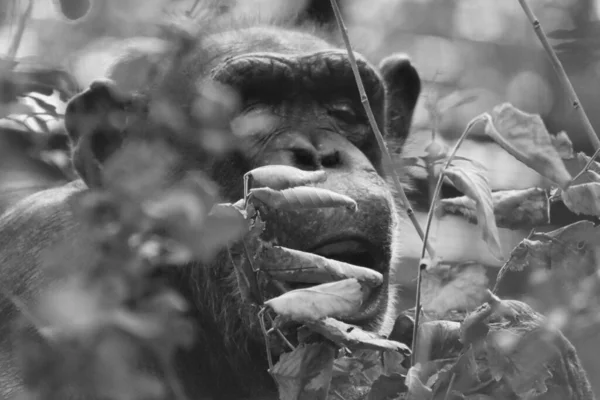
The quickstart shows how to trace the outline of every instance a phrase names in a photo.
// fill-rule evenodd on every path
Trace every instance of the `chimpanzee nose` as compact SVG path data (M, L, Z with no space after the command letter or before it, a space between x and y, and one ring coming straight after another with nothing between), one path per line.
M341 159L340 152L332 146L330 146L323 144L313 145L307 142L299 145L298 144L291 148L290 150L292 154L292 162L295 167L306 170L315 170L323 168L335 168L341 166Z

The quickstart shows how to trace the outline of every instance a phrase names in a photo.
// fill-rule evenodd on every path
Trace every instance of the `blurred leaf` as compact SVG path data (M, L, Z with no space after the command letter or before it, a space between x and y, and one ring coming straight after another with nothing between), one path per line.
M342 322L332 318L325 318L327 319L316 321L312 320L308 320L304 323L309 329L322 335L339 345L345 346L351 349L393 350L398 352L406 357L410 355L411 351L406 345L395 341L383 339L382 337L374 333L363 330L359 327Z
M492 115L493 125L488 123L484 131L491 137L503 148L514 157L543 176L556 183L561 187L565 187L572 178L563 163L557 151L553 145L549 134L546 129L540 116L526 113L516 108L509 103L505 103L494 108Z
M323 182L327 179L326 172L322 170L312 171L306 171L291 166L283 165L267 165L252 170L244 175L251 179L251 186L255 188L266 187L276 190L281 190L293 187L306 185Z
M385 375L381 375L378 379L373 382L367 400L379 400L396 399L400 394L408 391L408 388L405 384L405 377L399 374L394 374L389 376Z
M549 136L553 145L557 151L560 157L564 159L572 158L574 155L573 146L571 141L565 131L560 131L558 134Z
M313 208L344 207L352 211L357 211L357 202L345 195L334 192L327 189L303 186L296 187L279 191L268 188L261 188L251 189L248 200L257 204L262 204L271 208L279 210L291 210Z
M340 281L322 284L308 288L292 290L265 302L265 306L272 308L275 312L285 318L300 322L307 321L315 321L327 317L338 317L349 316L357 312L362 304L364 295L362 287L356 279L346 279Z
M91 0L53 0L56 6L62 14L64 16L68 19L74 21L82 18L90 11L91 7Z
M476 202L477 220L483 235L483 237L493 255L500 260L503 259L503 255L499 239L499 235L495 220L493 204L488 180L483 171L473 167L469 168L464 167L460 168L450 166L443 172L452 182L455 187Z
M538 188L531 188L520 190L505 190L492 192L492 200L494 208L494 213L497 226L501 228L516 229L528 229L533 226L546 225L550 223L549 216L549 203L548 194L544 189ZM445 214L461 214L471 223L477 223L476 202L466 196L453 198L442 199L436 211L441 217Z
M484 267L476 263L453 263L449 265L441 263L437 267L429 268L422 273L422 286L421 290L422 302L422 306L425 311L441 317L453 310L472 310L481 304L485 299L486 291L489 281Z
M362 267L331 259L311 253L300 251L278 246L271 246L267 245L262 248L260 255L261 270L266 272L275 279L286 282L321 283L341 280L344 279L355 278L359 282L372 287L380 286L383 282L383 278L382 274L370 268Z
M579 214L600 216L600 182L593 182L591 183L587 183L571 186L565 191L561 191L561 198L566 206L572 211Z
M521 399L534 398L548 392L546 381L553 376L546 364L555 357L560 357L555 346L543 335L547 334L553 335L543 329L535 329L522 335L516 343L515 349L503 349L495 339L496 335L490 335L485 347L491 371L496 380L503 379Z
M314 343L312 344L302 344L290 353L286 353L281 356L278 363L269 371L277 383L280 400L295 400L306 399L325 400L328 392L331 379L335 353L334 349L331 345L324 343Z
M26 97L30 99L36 103L36 105L45 111L50 115L56 117L58 116L57 111L57 109L55 105L50 104L36 96L31 95Z
M468 348L451 366L451 367L439 372L433 387L435 393L445 393L449 391L459 393L467 393L481 384L479 377L479 368L476 361L473 348Z
M418 363L409 369L407 373L405 383L408 389L407 399L412 400L428 400L432 399L433 394L431 389L423 384L420 378L420 374L422 366L422 364Z

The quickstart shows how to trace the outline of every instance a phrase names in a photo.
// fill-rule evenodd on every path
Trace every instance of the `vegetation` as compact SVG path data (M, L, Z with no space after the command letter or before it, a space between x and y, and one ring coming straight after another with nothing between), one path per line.
M588 398L589 385L578 366L573 364L572 346L561 331L590 331L600 323L596 257L600 249L600 231L590 220L600 216L600 172L598 139L565 73L525 0L518 0L550 55L554 66L597 151L591 156L575 151L567 134L550 135L540 117L504 103L472 119L452 149L436 146L434 139L426 154L402 162L427 171L434 188L426 226L411 218L423 241L414 309L403 311L398 320L412 339L407 344L387 339L338 320L357 311L366 292L382 284L381 275L371 270L279 246L264 235L265 223L260 217L271 210L340 207L356 210L356 201L343 195L311 186L328 176L287 167L262 167L246 173L243 201L233 204L219 203L212 182L202 174L188 174L173 185L165 174L179 154L167 145L124 146L105 168L105 187L76 197L72 206L93 237L97 249L94 268L83 270L76 265L55 265L52 271L63 279L44 296L41 309L29 310L7 287L1 290L22 311L23 323L16 328L15 345L26 373L27 399L63 399L74 380L101 398L128 399L162 398L168 392L179 400L186 399L171 365L173 352L194 342L194 327L185 316L187 305L181 296L159 278L162 267L209 259L226 246L230 253L241 254L244 262L234 265L242 297L261 305L256 314L262 330L271 374L278 386L281 399L475 399ZM493 255L502 260L498 227L532 229L531 234L515 248L498 273L497 288L506 274L527 271L529 303L501 299L488 289L485 303L473 311L453 310L443 313L425 313L421 308L422 272L439 267L434 247L427 241L433 217L456 213L476 225ZM65 101L80 89L68 72L44 66L22 68L12 49L0 66L2 89L0 117L10 119L22 113L38 120L46 136L27 128L19 131L28 142L5 141L10 148L46 175L52 167L64 182L75 177L69 166L49 156L51 130L39 113L24 105L21 98L29 97L51 117L62 118L56 107L31 93L50 95L55 89ZM222 151L234 138L226 126L234 108L226 92L203 98L201 110L188 121L166 102L152 135L174 134L177 140L201 153ZM491 192L485 166L455 154L463 142L477 125L508 154L546 178L552 187ZM289 291L267 301L256 279L257 272L275 278L283 274L304 283L316 276L332 276L332 282ZM392 181L408 216L414 216L394 168L396 156L390 154L373 117L369 118L393 177ZM562 203L574 217L571 224L548 231L552 206ZM135 368L134 361L145 356L157 363L164 373L160 378ZM465 196L448 199L438 199L443 182L452 185ZM272 341L280 341L286 352L276 360L271 354ZM185 40L166 30L175 49L185 49ZM370 108L358 72L354 71L366 110ZM331 0L340 29L346 31L335 1ZM193 136L186 123L209 128ZM574 384L567 376L574 370L579 375ZM243 246L230 244L246 234ZM178 52L174 50L171 68L176 68ZM18 47L19 31L11 48ZM349 51L352 43L343 35ZM287 340L293 334L297 346ZM66 143L59 151L68 154ZM20 23L26 24L27 9Z

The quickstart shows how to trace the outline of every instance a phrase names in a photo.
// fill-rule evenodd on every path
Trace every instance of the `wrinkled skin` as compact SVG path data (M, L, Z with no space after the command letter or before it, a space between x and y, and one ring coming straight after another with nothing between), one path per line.
M318 248L333 242L343 242L338 249L325 255L377 269L384 274L384 285L374 292L361 313L352 322L385 335L391 331L395 314L390 277L396 268L394 249L401 236L393 199L386 183L381 154L362 107L345 51L311 34L279 28L261 27L214 34L210 39L210 65L199 63L193 56L184 61L183 82L174 83L174 91L185 106L193 99L193 94L177 92L176 88L191 87L204 76L238 90L242 99L242 110L238 117L241 137L239 150L201 162L190 153L181 158L184 170L201 168L218 183L223 201L236 201L242 197L242 175L250 169L269 164L291 165L306 170L325 170L329 178L319 186L353 197L358 203L358 212L351 214L345 209L293 212L272 216L280 245L319 253ZM70 101L65 122L74 145L73 162L83 180L27 197L0 219L0 282L29 303L45 286L42 252L63 239L70 245L64 255L64 263L87 263L90 246L89 240L69 208L68 199L88 187L100 187L103 164L127 139L127 130L115 133L103 128L103 112L128 100L114 94L114 88L133 87L144 72L137 67L135 78L124 74L129 58L113 68L112 77L117 84L97 83ZM194 305L193 315L198 321L199 330L196 347L178 355L177 369L190 398L277 398L274 383L268 375L264 345L256 325L255 309L242 303L232 267L222 254L207 268L178 269L180 275L169 278ZM376 68L357 55L361 73L379 126L397 136L406 137L420 89L420 77L407 58L397 55L389 56ZM11 357L11 346L8 340L8 323L19 314L3 298L0 308L2 315L0 366L0 388L2 394L18 393L21 384L19 372ZM243 120L259 112L271 122L267 128L247 132Z

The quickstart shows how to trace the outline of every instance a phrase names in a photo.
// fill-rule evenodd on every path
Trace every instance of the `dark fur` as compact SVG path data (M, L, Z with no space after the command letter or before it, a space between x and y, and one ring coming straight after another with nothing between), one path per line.
M72 160L84 181L39 193L24 200L0 219L0 280L28 304L46 284L42 269L44 251L65 238L69 246L64 262L85 264L90 243L69 209L67 199L87 187L102 186L102 165L128 138L128 130L108 123L105 112L119 110L143 118L144 114L128 94L117 94L118 90L130 83L125 64L144 59L152 68L137 68L137 88L149 93L166 87L149 87L147 78L154 73L166 75L168 95L185 111L195 95L189 88L206 76L239 90L244 101L259 99L270 104L269 111L281 117L277 129L243 139L239 150L217 158L205 159L182 148L181 169L202 168L218 183L224 200L235 201L242 197L242 173L265 164L289 164L305 169L327 169L328 179L322 186L357 199L359 210L354 216L337 209L321 214L314 212L280 214L270 225L276 224L279 243L289 247L307 250L330 237L342 233L365 236L376 243L381 252L381 267L386 279L381 290L376 314L356 323L385 335L391 331L394 314L394 297L388 278L395 268L395 249L400 238L397 216L392 196L385 182L380 151L367 122L344 50L309 33L275 27L259 27L216 33L201 43L191 44L208 49L208 53L196 52L183 58L176 75L171 76L162 63L167 56L132 55L112 69L117 85L98 83L72 100L67 110L66 124L75 147ZM200 329L196 348L179 355L178 370L191 399L212 398L234 399L252 395L264 398L276 398L275 387L267 372L264 344L256 327L255 310L241 303L232 268L221 254L209 268L191 268L192 273L169 278L195 304L194 311ZM359 55L358 62L378 124L397 136L406 137L420 88L420 77L406 58L395 55L382 62L383 75ZM20 388L19 373L10 358L11 350L6 327L18 313L8 301L2 300L0 311L3 319L0 360L0 387L2 394L8 394ZM334 100L350 100L358 117L357 121L345 124L328 114L323 106Z

